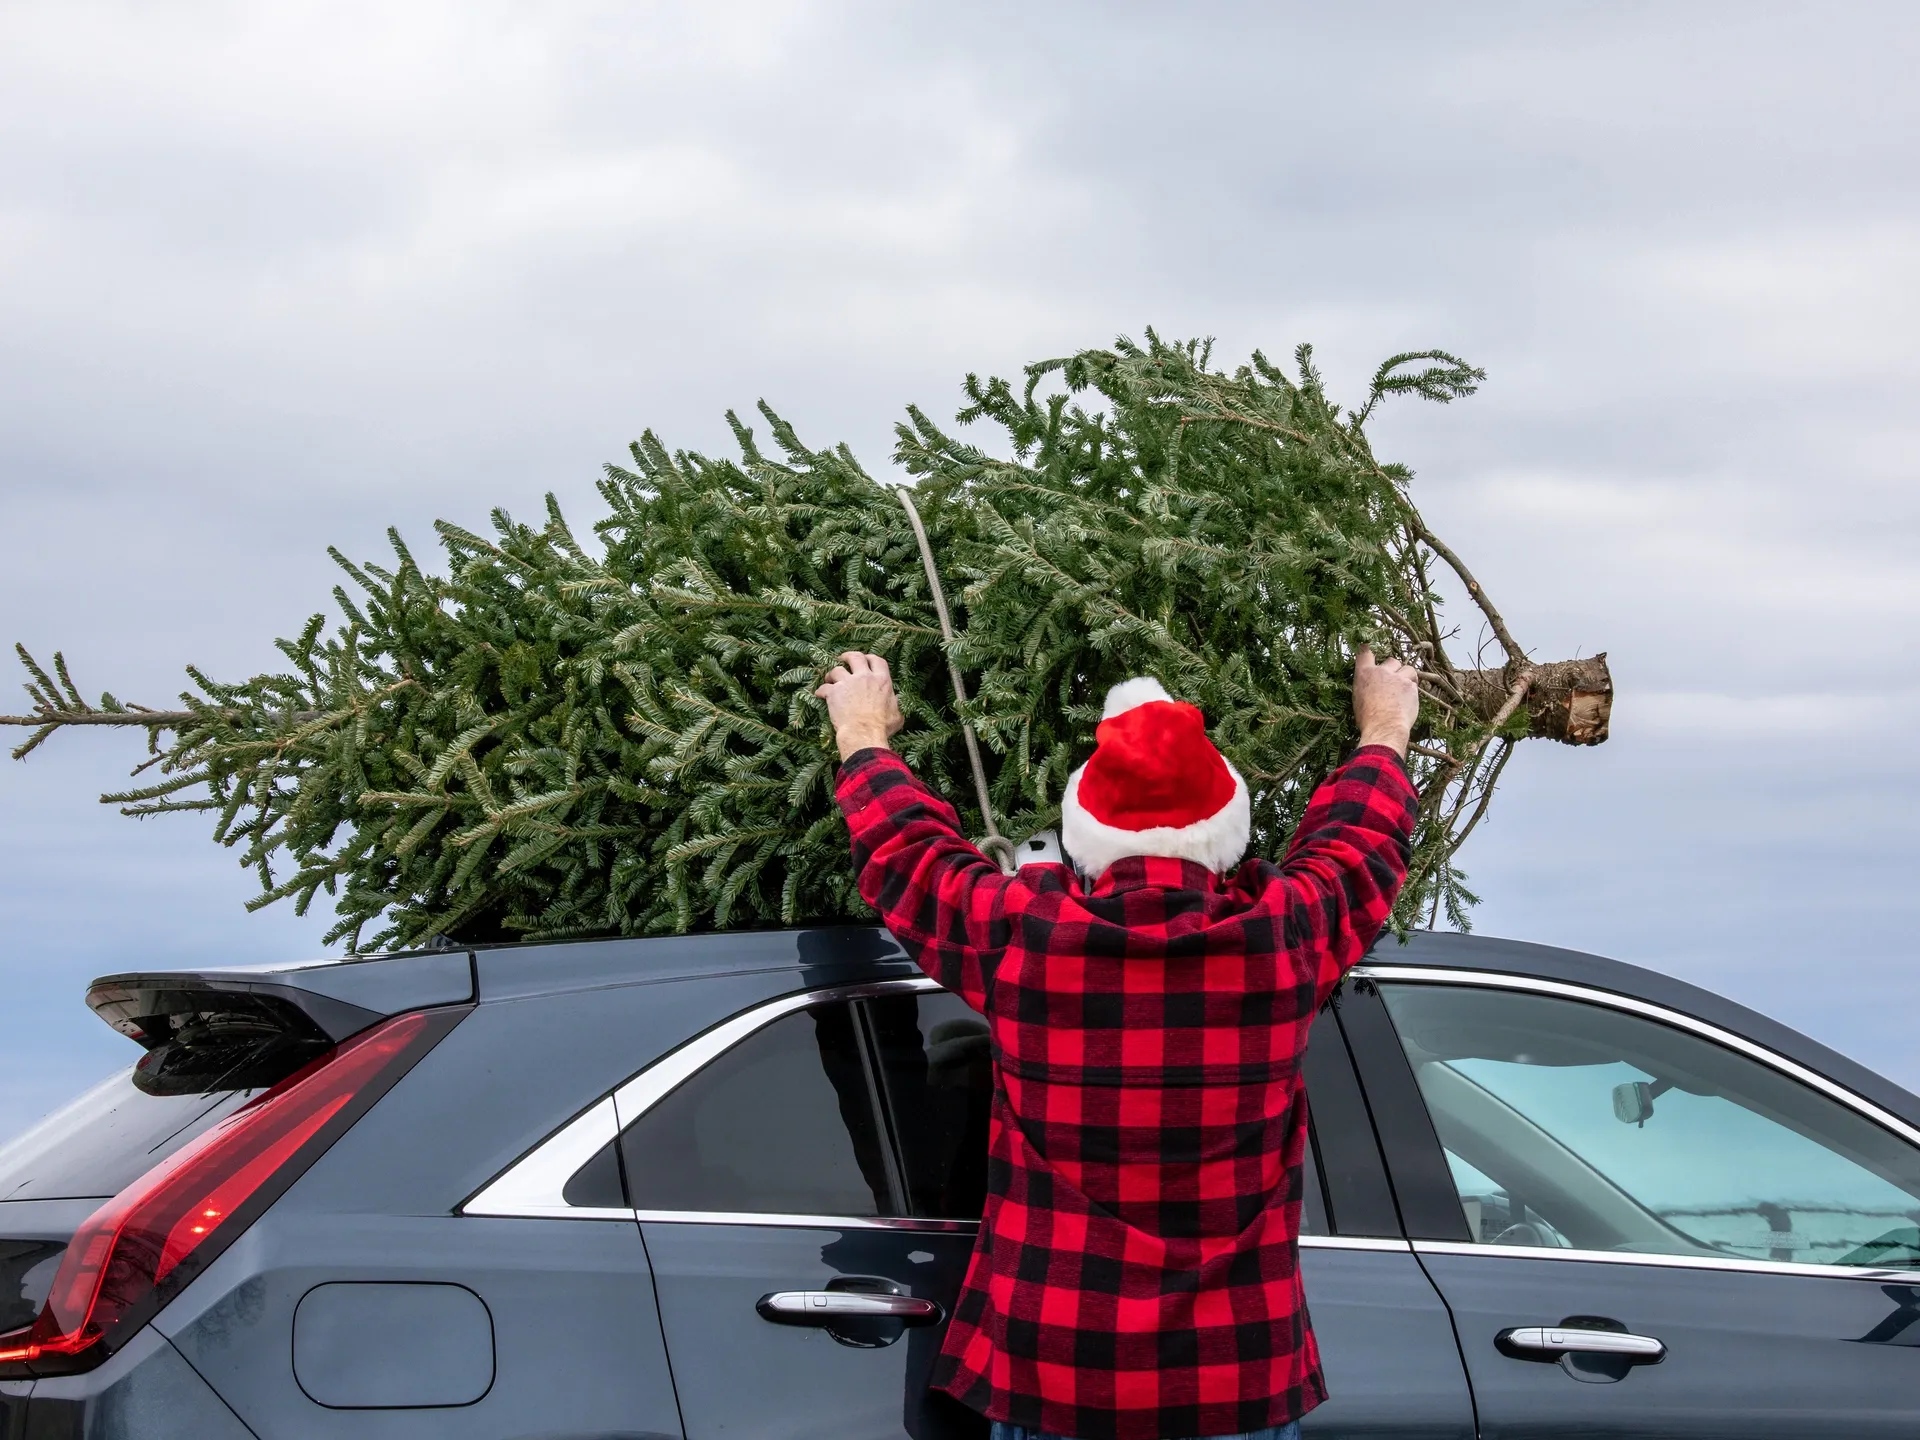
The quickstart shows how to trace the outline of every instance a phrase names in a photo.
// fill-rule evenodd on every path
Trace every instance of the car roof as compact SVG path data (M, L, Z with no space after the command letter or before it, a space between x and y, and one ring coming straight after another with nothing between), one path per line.
M95 980L92 992L102 995L155 986L264 989L291 998L312 1013L317 1004L346 1005L372 1017L419 1004L491 1000L772 969L797 968L806 988L822 988L856 979L917 972L899 942L878 926L840 925L679 935L529 942L173 972L131 972ZM1425 967L1508 974L1580 985L1681 1011L1751 1039L1920 1127L1920 1097L1792 1028L1716 993L1650 969L1588 953L1530 942L1451 932L1409 931L1403 936L1383 934L1365 961L1378 970Z

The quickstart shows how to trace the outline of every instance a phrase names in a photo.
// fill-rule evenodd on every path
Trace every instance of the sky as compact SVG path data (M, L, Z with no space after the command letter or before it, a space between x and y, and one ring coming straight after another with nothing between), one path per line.
M1913 871L1920 515L1920 357L1919 8L1899 3L1227 3L567 3L18 3L0 11L0 639L67 654L82 689L165 706L191 663L230 679L275 666L273 642L331 603L329 546L376 558L392 525L428 550L431 521L536 514L548 490L589 530L599 469L648 426L674 445L724 449L724 411L767 398L814 444L844 439L877 471L907 403L951 415L961 380L1141 332L1215 336L1220 358L1313 342L1334 393L1356 396L1382 356L1437 345L1488 370L1482 393L1449 408L1402 402L1372 423L1377 452L1409 464L1426 518L1468 561L1536 659L1609 651L1618 689L1611 741L1593 751L1527 743L1462 860L1483 897L1476 930L1606 953L1723 991L1919 1089L1920 942L1899 918ZM94 974L323 954L324 919L242 908L253 887L197 816L128 821L94 798L125 783L138 736L64 734L0 778L0 1139L133 1056L81 1003Z

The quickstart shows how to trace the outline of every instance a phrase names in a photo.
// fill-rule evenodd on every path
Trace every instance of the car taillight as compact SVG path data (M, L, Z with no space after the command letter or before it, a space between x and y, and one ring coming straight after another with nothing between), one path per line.
M41 1313L30 1327L0 1336L0 1376L63 1374L93 1368L119 1347L235 1239L467 1012L464 1008L412 1012L391 1018L343 1042L266 1091L150 1170L91 1215L69 1242Z

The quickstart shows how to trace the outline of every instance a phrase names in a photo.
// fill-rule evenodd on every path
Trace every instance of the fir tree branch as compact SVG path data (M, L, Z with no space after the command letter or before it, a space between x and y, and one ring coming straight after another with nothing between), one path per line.
M1409 528L1418 540L1442 558L1454 571L1483 613L1507 657L1509 665L1524 664L1526 656L1513 637L1500 613L1475 577L1455 552L1434 534L1411 504L1406 502L1406 512Z
M1148 336L1028 367L1025 384L969 378L961 419L999 428L1009 460L951 436L911 409L896 448L954 599L952 643L935 632L915 539L896 501L843 446L815 450L763 405L770 446L734 417L735 459L670 450L649 430L604 477L591 555L550 498L537 526L494 511L489 532L437 526L444 574L427 575L396 534L384 564L345 558L334 608L278 643L288 670L226 685L189 668L188 708L159 712L80 697L61 655L44 668L22 650L30 707L2 722L31 731L21 755L69 724L144 729L156 783L109 798L134 814L197 810L260 882L256 905L331 897L334 939L370 948L444 934L474 940L871 919L849 869L815 679L850 642L887 653L909 724L898 747L927 783L959 798L969 772L961 718L979 732L991 803L1011 834L1057 822L1061 789L1092 735L1108 685L1150 673L1202 708L1220 745L1251 780L1255 844L1277 856L1319 779L1350 740L1351 647L1370 635L1415 660L1427 702L1410 761L1426 800L1395 925L1423 913L1464 922L1469 893L1452 859L1481 821L1520 731L1586 744L1604 737L1611 685L1603 659L1533 665L1455 552L1432 538L1407 495L1410 471L1374 460L1362 425L1388 393L1447 400L1469 392L1478 373L1440 352L1394 356L1375 373L1365 405L1343 417L1302 347L1294 377L1259 355L1230 373L1211 368L1207 345ZM1455 668L1431 576L1459 577L1505 653L1501 668ZM970 701L953 705L948 662L968 671Z

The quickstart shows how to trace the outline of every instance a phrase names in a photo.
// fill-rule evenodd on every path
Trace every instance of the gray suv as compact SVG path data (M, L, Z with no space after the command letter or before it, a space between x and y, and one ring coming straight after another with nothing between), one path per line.
M981 1435L984 1423L924 1385L983 1207L992 1052L985 1022L917 972L883 930L826 929L427 952L351 961L103 977L87 1003L140 1051L136 1064L0 1151L0 1440L458 1437L462 1440ZM1718 997L1647 971L1570 952L1453 934L1383 941L1317 1020L1305 1064L1313 1121L1300 1263L1333 1397L1304 1426L1317 1437L1905 1437L1920 1435L1920 1100L1819 1045Z

